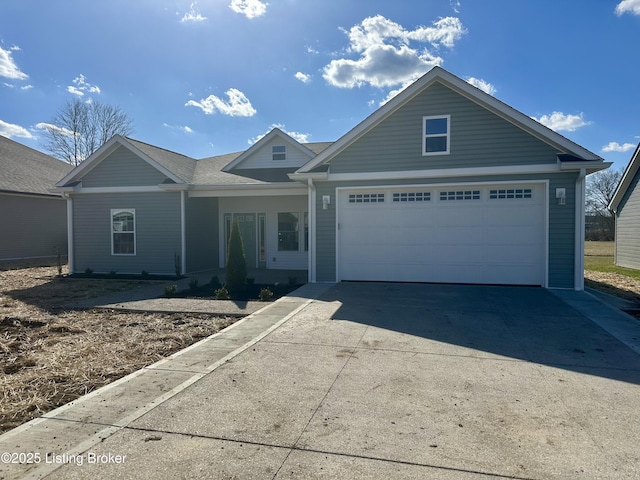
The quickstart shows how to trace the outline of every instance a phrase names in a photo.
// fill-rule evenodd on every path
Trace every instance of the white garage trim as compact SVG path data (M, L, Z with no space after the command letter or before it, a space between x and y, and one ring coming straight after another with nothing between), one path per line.
M402 192L412 192L417 196L421 191L432 190L430 200L425 201L434 204L444 203L448 205L456 202L456 195L451 194L437 193L447 189L466 190L468 194L465 201L464 195L458 197L458 202L471 202L478 198L477 189L481 190L484 196L483 205L488 205L486 202L496 199L495 197L489 200L487 186L511 186L530 185L540 187L536 189L543 197L540 202L542 218L537 221L543 238L539 238L538 248L542 250L540 260L541 264L534 268L538 268L539 282L543 287L548 287L548 264L549 184L549 180L519 180L515 181L468 182L395 185L374 185L336 188L336 236L335 240L336 282L342 281L343 271L340 264L341 258L341 235L340 224L344 216L341 210L343 203L350 201L348 196L351 192L352 198L351 203L366 203L375 208L378 197L367 196L364 191L375 192L386 190L397 189ZM394 201L390 194L386 200L388 206ZM417 197L407 202L416 205Z

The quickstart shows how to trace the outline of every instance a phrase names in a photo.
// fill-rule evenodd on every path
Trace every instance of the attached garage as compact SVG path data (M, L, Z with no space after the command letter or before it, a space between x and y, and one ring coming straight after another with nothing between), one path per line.
M337 263L338 281L345 280L492 284L531 285L546 286L547 242L547 182L533 183L432 185L353 188L338 188L337 231Z

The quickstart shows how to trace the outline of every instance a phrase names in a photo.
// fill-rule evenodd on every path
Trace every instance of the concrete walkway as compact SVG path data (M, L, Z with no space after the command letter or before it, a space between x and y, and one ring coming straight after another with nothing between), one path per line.
M318 478L513 479L638 478L640 474L640 416L636 413L640 399L640 357L633 348L640 335L640 323L583 292L550 291L538 288L402 284L345 284L308 285L240 321L224 331L158 363L69 404L0 437L0 452L40 453L40 463L28 465L0 464L1 478L208 478L301 479Z

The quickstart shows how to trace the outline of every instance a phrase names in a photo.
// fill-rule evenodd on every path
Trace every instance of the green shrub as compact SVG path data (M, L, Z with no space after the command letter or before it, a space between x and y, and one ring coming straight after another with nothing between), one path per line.
M194 278L189 281L189 287L191 291L196 291L198 287L199 281L197 278Z
M260 289L260 291L259 296L260 300L264 302L268 301L273 298L274 293L267 287Z
M225 286L222 286L222 287L216 290L215 291L215 298L218 300L229 300L230 298L229 292Z
M242 293L246 289L247 279L247 267L243 244L237 221L233 223L229 241L226 269L226 279L228 291L234 294Z
M94 271L90 268L86 268L84 272L87 275L92 275Z
M211 279L210 284L214 289L214 290L220 287L221 285L221 284L217 275L214 275Z
M108 275L110 279L111 278L116 278L117 276L117 272L115 270L111 270Z
M141 272L141 276L146 278L147 277L149 276L149 272L145 270L142 270Z
M177 285L166 285L164 291L165 289L165 295L168 296L172 296L176 294L178 290Z

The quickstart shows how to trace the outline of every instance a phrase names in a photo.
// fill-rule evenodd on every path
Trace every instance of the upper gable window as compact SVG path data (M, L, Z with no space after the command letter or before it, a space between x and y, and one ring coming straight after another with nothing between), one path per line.
M286 146L284 145L276 145L272 146L272 160L277 161L282 160L286 160Z
M444 116L427 116L423 117L423 155L436 155L449 154L450 136L450 115Z

